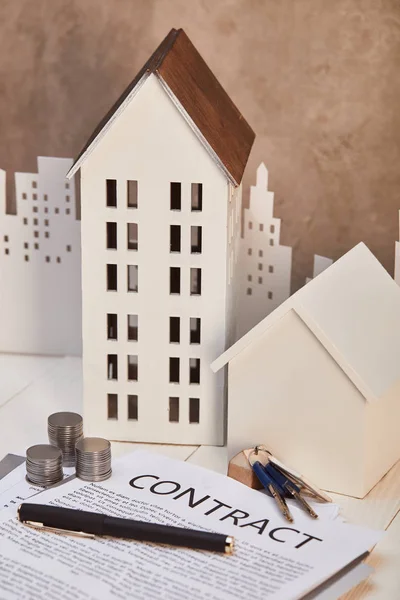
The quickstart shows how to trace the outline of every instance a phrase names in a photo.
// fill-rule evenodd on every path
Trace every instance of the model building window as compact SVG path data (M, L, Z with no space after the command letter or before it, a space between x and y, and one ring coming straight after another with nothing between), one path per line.
M271 224L273 225L270 225L270 233L272 233L272 235L275 231L275 225Z
M270 290L270 292L268 292L268 299L272 300L273 298L273 294Z
M190 271L190 294L193 295L201 295L201 278L202 280L201 273L201 269L199 268L191 268Z
M189 361L189 383L194 384L199 384L200 382L200 359L198 358L190 358Z
M252 280L252 275L250 274L248 274L247 279L250 283Z
M136 395L128 395L128 420L138 420L138 396Z
M107 357L107 378L110 380L117 380L118 378L118 358L116 354L108 354Z
M197 317L193 317L195 318L190 318L190 344L200 344L201 340L201 319Z
M137 381L138 379L138 356L136 355L128 355L127 360L127 377L129 381Z
M199 423L199 411L199 406L200 402L199 398L189 398L189 422L192 423Z
M137 314L133 315L129 314L131 315L128 315L128 321L127 325L128 331L128 341L137 341L138 339L138 316Z
M181 183L179 182L171 182L170 187L170 209L172 210L176 210L180 211L181 209Z
M201 253L202 251L202 227L200 226L191 226L191 253Z
M117 249L117 223L115 222L108 222L107 221L106 226L107 249Z
M107 394L108 410L108 419L118 419L118 395L113 393L113 394Z
M274 267L273 265L269 265L269 268L268 266L269 273L273 273L274 271Z
M170 267L170 294L180 294L181 281L180 272L180 268L178 267Z
M202 211L202 198L203 192L201 183L192 183L191 186L191 210L194 211Z
M179 422L179 398L177 397L170 397L169 400L169 421L172 422Z
M115 264L107 264L107 290L110 291L117 291L117 265Z
M259 227L260 232L263 232L264 230L264 225L262 224L260 224Z
M170 317L169 320L170 327L169 328L169 339L170 343L180 343L180 317Z
M127 182L127 207L130 208L134 208L134 209L138 208L138 182L135 180L130 180L128 181Z
M107 207L117 207L117 184L116 180L112 179L107 179L106 182L106 203Z
M272 246L274 246L274 239L271 238L269 241L269 245Z
M127 246L128 250L138 250L138 224L136 223L128 223L127 226Z
M179 225L171 225L170 228L170 252L177 252L177 253L181 252L181 226Z
M259 250L258 255L260 256L258 257L263 257L263 250Z
M138 292L138 266L136 265L128 265L127 268L128 281L127 282L127 288L128 292Z
M169 360L169 382L172 383L179 383L180 379L180 361L179 357L170 357Z
M118 338L118 318L117 314L107 314L107 339L112 340L117 340Z

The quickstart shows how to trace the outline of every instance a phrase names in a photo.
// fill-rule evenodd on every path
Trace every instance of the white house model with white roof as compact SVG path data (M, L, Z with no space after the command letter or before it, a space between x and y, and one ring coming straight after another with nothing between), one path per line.
M244 336L213 363L212 368L219 373L229 362L228 391L228 444L230 458L244 448L265 443L275 455L324 489L357 497L364 497L400 457L400 288L364 244L359 244L291 297Z
M224 373L213 374L209 364L233 341L233 288L238 240L240 236L241 179L254 138L253 132L182 30L172 30L96 129L70 171L69 177L79 170L81 190L84 414L86 434L103 436L115 440L173 443L223 444L225 421Z

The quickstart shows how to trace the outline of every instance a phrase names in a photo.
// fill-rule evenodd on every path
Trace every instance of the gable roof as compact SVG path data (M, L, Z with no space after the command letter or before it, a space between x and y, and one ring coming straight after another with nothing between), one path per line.
M97 126L66 176L71 178L81 166L110 123L128 104L147 77L152 73L157 76L164 88L207 149L234 185L239 185L242 179L244 170L255 136L253 131L229 97L182 29L172 29L133 80Z
M294 309L366 399L372 401L378 399L400 379L400 288L365 245L361 242L331 266L307 284L264 319L212 363L212 370L217 371L234 358L254 341L260 338L265 332L290 310Z

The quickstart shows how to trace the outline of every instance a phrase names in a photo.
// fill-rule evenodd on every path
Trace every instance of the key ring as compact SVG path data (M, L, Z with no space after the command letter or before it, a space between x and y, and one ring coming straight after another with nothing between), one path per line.
M260 444L261 445L257 445L252 449L247 458L250 465L253 466L255 462L259 462L265 466L269 461L268 455L272 455L271 453L264 445ZM260 460L260 453L266 454L267 455L265 459L264 460Z

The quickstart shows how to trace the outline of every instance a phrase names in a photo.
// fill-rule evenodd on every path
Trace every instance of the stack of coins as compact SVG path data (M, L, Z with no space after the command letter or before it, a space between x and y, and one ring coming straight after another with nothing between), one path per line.
M61 449L63 457L63 465L69 467L75 465L75 446L77 441L83 437L83 422L82 418L79 414L70 412L60 412L52 414L48 418L48 436L50 444Z
M111 475L111 446L109 441L103 438L91 437L87 437L78 441L76 445L76 475L81 479L93 482L108 479Z
M36 445L29 448L26 453L26 463L27 479L33 484L45 487L53 485L63 479L62 458L62 453L60 449L50 445L44 444L42 445Z

